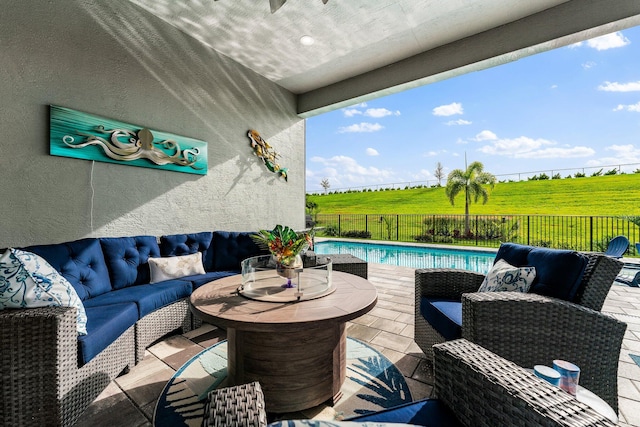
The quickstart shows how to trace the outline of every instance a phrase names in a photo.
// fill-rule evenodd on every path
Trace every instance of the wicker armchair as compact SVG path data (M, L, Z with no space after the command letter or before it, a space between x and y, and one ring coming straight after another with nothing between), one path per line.
M433 358L432 345L446 341L425 319L420 312L421 297L462 301L462 336L523 367L531 368L537 364L551 365L554 359L570 360L581 367L580 383L603 399L617 412L617 372L619 355L626 324L600 312L605 298L622 265L620 261L598 254L584 254L589 258L582 280L581 290L574 303L529 293L501 292L476 292L485 277L481 274L469 271L450 269L420 269L415 271L415 341L428 357Z
M568 394L538 378L532 373L479 346L464 339L460 339L435 346L435 394L457 421L466 426L526 425L531 426L614 426L611 422ZM265 425L266 412L258 382L209 392L202 426L249 427ZM374 422L370 425L384 422L405 423L413 425L433 425L434 419L423 410L407 411L407 407L413 405L424 409L424 400L373 413L352 418L346 421ZM287 426L287 421L273 423L274 426ZM327 425L336 426L342 423L331 421ZM324 425L319 420L317 426Z

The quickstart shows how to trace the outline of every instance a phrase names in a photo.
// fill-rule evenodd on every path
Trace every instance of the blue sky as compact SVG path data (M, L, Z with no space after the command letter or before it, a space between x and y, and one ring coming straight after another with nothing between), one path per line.
M639 164L621 168L629 173L640 167L640 26L528 57L500 66L464 75L338 110L307 119L306 192L323 192L320 182L326 178L332 190L363 187L377 188L383 184L400 183L436 183L434 172L439 161L447 175L453 169L463 169L466 154L468 162L479 161L500 180L518 178L518 173L543 171L549 175L559 171L563 177L583 170L588 174L598 170L592 168L602 165Z

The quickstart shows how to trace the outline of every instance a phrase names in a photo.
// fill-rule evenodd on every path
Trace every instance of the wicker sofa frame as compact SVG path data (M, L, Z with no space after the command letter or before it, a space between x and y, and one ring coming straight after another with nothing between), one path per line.
M140 319L130 328L88 363L79 366L76 318L75 308L39 308L0 310L0 373L2 397L0 401L0 426L30 425L51 426L69 426L74 424L83 412L118 375L142 361L147 347L164 336L177 330L187 332L201 325L202 321L191 314L188 298L184 298L153 311ZM367 263L355 257L339 255L339 270L367 278Z
M610 421L570 395L540 379L530 372L476 344L463 339L459 339L434 346L435 361L434 368L435 380L434 395L451 409L460 422L467 426L565 426L602 427L614 425ZM265 406L259 382L210 391L205 407L203 426L248 427L265 426L267 417ZM331 422L330 425L340 425L340 422Z
M185 298L157 310L144 317L85 365L78 367L78 355L76 313L75 308L61 307L35 308L0 311L0 374L3 398L0 402L0 425L5 426L72 426L87 407L117 376L143 359L145 347L168 333L180 328L186 332L192 328L193 318Z
M618 406L617 377L618 361L626 324L599 312L615 278L622 266L622 262L600 254L586 253L588 260L581 287L575 303L529 293L501 292L476 292L483 280L485 275L469 271L452 269L418 269L415 273L415 341L429 358L433 358L432 346L446 341L425 319L420 312L420 297L437 298L462 301L462 337L480 345L521 366L531 368L537 364L551 365L554 359L565 359L576 363L581 369L580 383L603 399L617 412Z

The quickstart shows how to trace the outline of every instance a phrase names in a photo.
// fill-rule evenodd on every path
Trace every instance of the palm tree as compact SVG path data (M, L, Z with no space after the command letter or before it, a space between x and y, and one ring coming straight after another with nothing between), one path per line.
M476 204L481 197L483 205L488 201L489 195L487 190L482 184L488 184L492 190L496 181L495 175L483 171L484 166L481 162L475 161L468 166L465 171L457 168L449 173L445 192L451 204L454 205L455 197L464 190L465 196L465 236L470 236L469 211L469 206L473 200Z

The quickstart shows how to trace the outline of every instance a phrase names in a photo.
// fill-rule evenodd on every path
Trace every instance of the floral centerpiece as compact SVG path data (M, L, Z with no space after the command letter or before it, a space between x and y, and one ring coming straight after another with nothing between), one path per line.
M261 230L252 236L256 242L269 250L279 265L285 267L298 267L297 263L301 263L300 253L307 248L312 245L311 233L297 232L287 226L277 225L273 230Z

